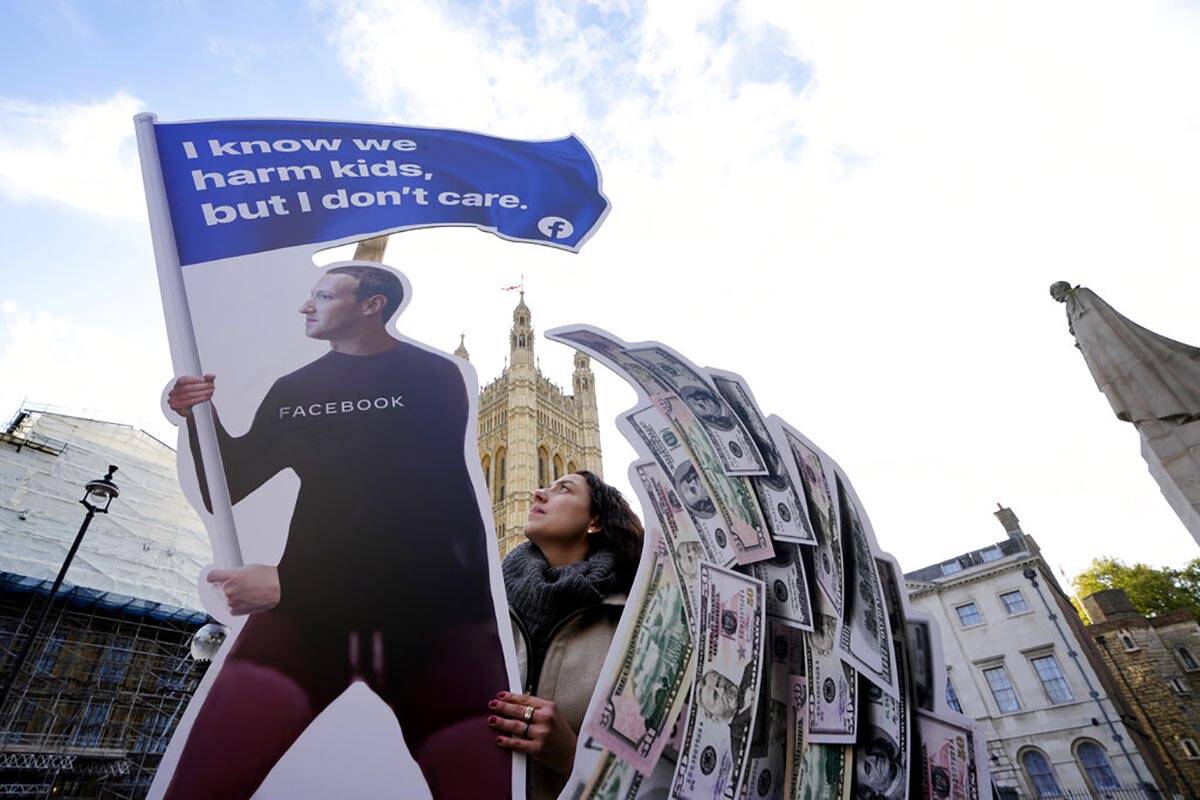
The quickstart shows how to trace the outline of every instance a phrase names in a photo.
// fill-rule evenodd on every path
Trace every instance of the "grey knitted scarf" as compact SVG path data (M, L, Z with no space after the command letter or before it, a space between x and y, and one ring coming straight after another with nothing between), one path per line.
M530 636L535 658L539 661L549 643L549 636L559 622L574 611L599 603L604 597L620 590L614 554L608 550L595 550L584 560L560 567L551 567L539 549L527 540L510 552L503 562L502 569L509 604L520 619Z

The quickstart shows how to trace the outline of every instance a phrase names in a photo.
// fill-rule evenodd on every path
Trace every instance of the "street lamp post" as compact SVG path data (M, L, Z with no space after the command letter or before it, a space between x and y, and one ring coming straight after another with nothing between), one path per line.
M59 571L43 607L32 630L23 645L21 651L6 678L3 688L0 692L0 711L3 710L9 694L30 653L32 646L44 623L52 603L78 550L90 523L96 513L107 513L112 500L119 496L119 489L111 479L118 468L110 464L107 473L103 478L90 480L85 486L86 491L84 497L79 502L87 509L87 513L68 553Z

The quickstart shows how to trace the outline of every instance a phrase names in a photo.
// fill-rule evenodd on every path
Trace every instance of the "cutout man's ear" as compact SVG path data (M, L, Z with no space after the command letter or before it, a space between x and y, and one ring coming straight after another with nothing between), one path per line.
M368 313L372 313L381 312L388 300L381 294L376 294L368 298L365 302L367 304L366 309Z

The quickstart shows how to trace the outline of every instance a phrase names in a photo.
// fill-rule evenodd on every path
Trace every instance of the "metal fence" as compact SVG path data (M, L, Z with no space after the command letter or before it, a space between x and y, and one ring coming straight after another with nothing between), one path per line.
M1121 787L1123 788L1101 790L1081 789L1068 790L1055 797L1063 800L1165 800L1164 794L1151 787Z

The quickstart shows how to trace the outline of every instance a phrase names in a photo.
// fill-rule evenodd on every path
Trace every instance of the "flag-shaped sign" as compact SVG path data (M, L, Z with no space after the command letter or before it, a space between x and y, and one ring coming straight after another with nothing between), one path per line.
M285 120L219 120L154 124L154 133L181 264L186 265L317 241L331 241L376 232L445 225L468 225L495 232L502 237L577 250L608 211L595 162L577 137L538 142L503 139L468 132L387 125Z

